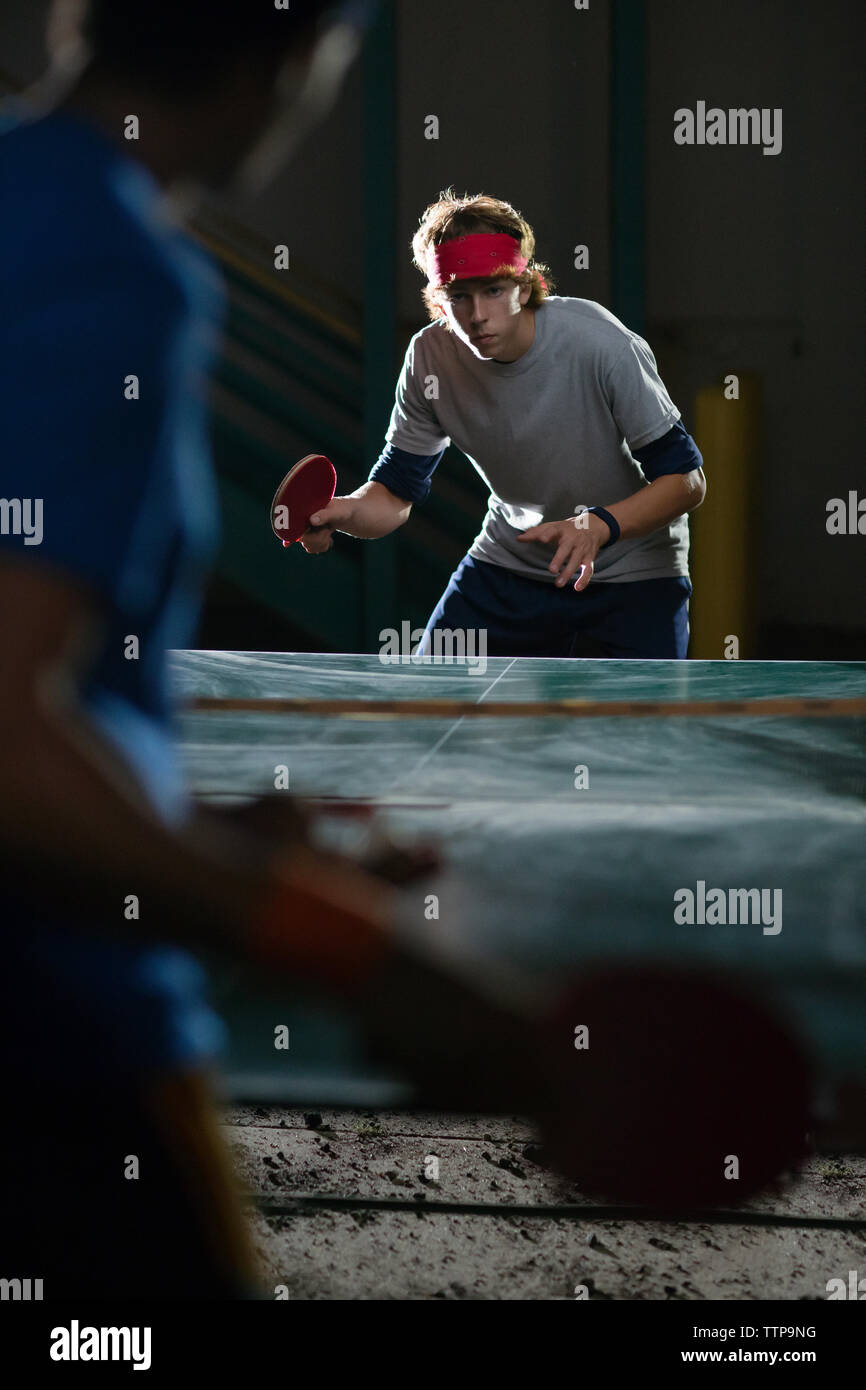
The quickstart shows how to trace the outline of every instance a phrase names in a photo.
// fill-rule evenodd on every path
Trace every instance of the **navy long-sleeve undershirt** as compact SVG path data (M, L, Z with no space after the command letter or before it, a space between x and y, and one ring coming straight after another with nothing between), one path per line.
M416 455L388 443L369 474L369 480L380 483L397 496L412 503L425 501L430 492L432 476L445 451L429 456ZM703 466L703 458L694 440L679 420L669 431L660 438L632 453L650 483L663 475L689 472Z

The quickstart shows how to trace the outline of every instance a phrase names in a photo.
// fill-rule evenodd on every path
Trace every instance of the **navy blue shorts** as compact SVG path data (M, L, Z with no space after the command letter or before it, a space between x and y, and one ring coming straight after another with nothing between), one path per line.
M562 588L468 556L457 567L426 628L419 652L435 652L435 629L470 632L486 631L487 656L592 657L619 659L685 659L689 640L688 605L693 586L686 577L667 577L627 583L592 582L580 593L575 593L571 583Z

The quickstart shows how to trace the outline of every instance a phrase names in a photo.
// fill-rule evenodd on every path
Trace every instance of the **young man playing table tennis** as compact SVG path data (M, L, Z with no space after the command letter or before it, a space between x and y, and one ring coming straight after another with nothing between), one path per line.
M660 379L650 347L596 302L550 295L550 273L534 260L535 236L529 224L506 202L487 196L458 198L448 191L426 210L413 240L414 263L428 278L423 295L433 322L414 336L407 350L384 450L363 486L317 512L302 542L310 554L329 549L333 529L364 538L383 537L407 521L413 504L427 498L433 473L450 441L462 448L491 491L483 528L450 581L429 621L419 651L431 651L437 629L486 632L488 655L685 658L688 640L688 512L700 505L706 491L701 456Z

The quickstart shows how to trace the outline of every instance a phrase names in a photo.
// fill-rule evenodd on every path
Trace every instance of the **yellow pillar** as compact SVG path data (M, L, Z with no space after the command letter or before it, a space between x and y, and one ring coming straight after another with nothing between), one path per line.
M697 659L754 658L758 610L756 586L761 437L762 383L758 375L735 373L739 398L732 398L734 387L731 375L717 385L702 388L697 394L694 435L706 465L707 493L704 503L690 518L692 548L690 565L694 592L690 607L691 633L689 656Z

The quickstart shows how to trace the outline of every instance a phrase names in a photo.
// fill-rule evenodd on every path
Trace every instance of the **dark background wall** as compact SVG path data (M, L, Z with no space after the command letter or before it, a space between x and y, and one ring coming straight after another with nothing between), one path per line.
M650 6L650 119L648 125L648 320L650 332L684 412L697 386L731 371L752 369L764 377L765 407L759 561L760 613L765 628L781 625L865 629L866 537L826 534L826 500L866 486L862 454L864 430L864 181L862 175L864 6L840 0L815 5L802 0L728 0L722 5L666 0ZM783 149L776 157L748 148L677 147L672 139L673 111L702 99L711 105L783 108Z
M866 536L828 536L825 525L827 499L866 486L861 454L864 425L863 181L862 177L864 8L860 0L725 0L648 0L645 128L636 143L645 155L646 205L635 191L634 218L645 227L645 324L669 390L692 426L696 391L734 371L760 374L764 394L755 593L761 656L866 656ZM613 0L591 0L586 12L563 0L485 2L398 0L396 40L395 285L397 312L391 372L396 370L408 337L425 321L417 272L409 264L408 241L423 207L445 186L495 193L515 203L536 227L540 255L553 266L560 292L612 303L610 152ZM332 284L348 315L375 312L380 291L364 270L363 81L356 68L334 111L274 188L254 202L216 199L216 210L231 213L267 244L288 241L300 281L308 273ZM674 110L701 101L722 107L783 108L783 151L769 158L758 148L684 148L673 141ZM18 82L33 80L44 66L40 36L45 0L5 0L0 23L0 65ZM573 247L589 245L590 269L574 270ZM483 496L464 461L466 493L482 508ZM425 139L425 117L439 117L439 140ZM448 575L444 562L429 580L432 594ZM734 563L741 538L731 537Z
M507 199L520 209L536 229L539 254L556 273L559 293L605 300L609 283L608 225L610 196L608 166L609 5L599 4L582 14L565 4L465 4L452 0L436 5L435 33L431 31L431 7L420 0L400 4L399 127L399 215L402 243L407 243L422 211L444 186L453 185L458 193L483 191ZM406 319L416 316L421 276L408 266L408 255L400 266L400 309ZM575 244L590 246L590 268L584 272L573 270ZM424 139L424 121L428 113L439 116L439 140Z

